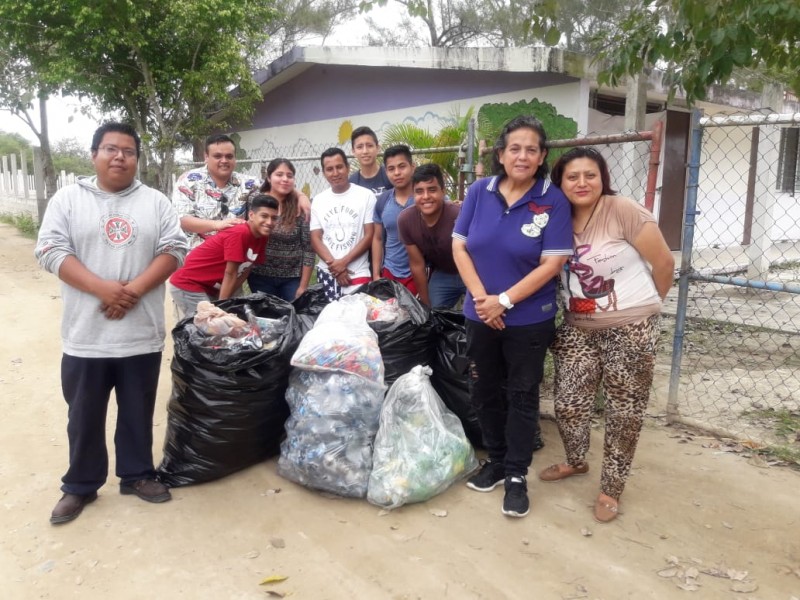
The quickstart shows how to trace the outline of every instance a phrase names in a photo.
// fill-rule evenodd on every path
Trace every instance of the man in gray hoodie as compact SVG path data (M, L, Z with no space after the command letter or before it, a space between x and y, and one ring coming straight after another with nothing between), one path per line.
M85 505L97 499L97 490L107 481L108 459L105 436L106 412L112 388L119 407L115 434L116 468L121 494L133 494L149 502L164 502L171 498L169 490L157 480L152 455L152 424L165 332L164 305L166 279L183 262L188 244L171 203L163 194L135 180L142 143L134 128L122 123L106 123L95 132L90 150L97 175L65 187L53 196L41 224L35 255L42 267L62 279L63 317L61 330L63 349L61 368L62 389L68 408L69 468L62 480L62 497L53 510L50 520L55 525L77 518Z

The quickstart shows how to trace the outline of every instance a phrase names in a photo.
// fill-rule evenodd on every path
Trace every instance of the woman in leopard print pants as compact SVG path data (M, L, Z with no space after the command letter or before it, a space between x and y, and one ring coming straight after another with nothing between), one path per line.
M612 190L606 160L592 148L575 148L562 156L553 169L552 180L565 193L572 207L574 253L562 273L562 293L566 306L565 321L558 329L552 350L555 359L556 387L555 411L559 431L566 450L566 462L550 466L540 473L540 479L551 482L587 472L586 454L589 448L590 424L598 387L602 383L606 404L606 424L600 493L595 503L594 516L599 522L609 522L617 516L619 499L623 491L637 445L652 382L662 302L673 282L674 260L652 214L633 200L619 196Z

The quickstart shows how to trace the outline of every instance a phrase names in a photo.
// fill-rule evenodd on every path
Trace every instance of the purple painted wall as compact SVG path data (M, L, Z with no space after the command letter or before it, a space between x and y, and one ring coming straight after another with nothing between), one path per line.
M291 125L310 121L351 117L355 115L476 97L573 82L578 79L561 74L550 73L477 72L473 71L376 67L316 65L269 93L255 111L251 125L246 129L256 129Z

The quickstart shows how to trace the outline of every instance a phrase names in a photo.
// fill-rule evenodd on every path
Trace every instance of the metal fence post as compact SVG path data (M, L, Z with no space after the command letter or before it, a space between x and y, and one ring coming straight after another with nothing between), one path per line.
M473 118L468 121L467 137L466 160L464 167L467 185L472 184L475 180L475 160L474 156L475 142L475 119Z
M703 133L700 123L701 111L695 109L692 114L691 144L686 195L686 202L681 255L681 262L679 283L678 302L676 309L676 318L667 406L667 421L671 423L676 422L678 415L678 396L687 310L689 279L691 269L692 251L696 217L697 213L697 196Z

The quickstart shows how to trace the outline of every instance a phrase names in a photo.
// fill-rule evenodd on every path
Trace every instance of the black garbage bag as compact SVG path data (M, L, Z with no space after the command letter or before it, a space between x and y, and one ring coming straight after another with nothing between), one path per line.
M395 298L400 306L407 311L410 316L406 319L388 322L380 321L369 322L369 326L377 333L379 346L385 367L384 382L388 388L402 375L411 371L414 366L428 363L430 337L432 326L429 309L420 303L409 290L399 283L388 279L381 279L365 284L356 290L384 300Z
M326 298L323 285L318 283L310 287L302 294L292 302L296 315L301 337L312 328L317 318L322 310L329 302Z
M448 408L459 417L469 440L477 448L483 448L482 434L476 413L470 401L468 374L468 360L466 352L465 318L460 311L441 309L434 309L430 312L433 329L429 363L433 370L431 383Z
M250 466L278 453L289 411L285 398L290 370L289 360L301 341L293 307L289 303L270 295L260 293L216 303L220 308L247 320L246 307L250 307L255 316L283 320L285 324L284 333L270 344L259 350L246 346L214 348L201 346L204 336L195 326L191 318L182 320L173 330L174 356L171 366L173 387L168 407L168 420L163 459L158 469L161 480L172 487L214 480Z

